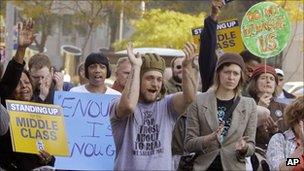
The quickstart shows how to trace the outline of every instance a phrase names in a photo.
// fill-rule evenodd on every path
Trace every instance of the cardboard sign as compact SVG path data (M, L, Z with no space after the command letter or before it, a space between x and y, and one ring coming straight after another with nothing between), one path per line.
M7 100L6 102L8 111L10 116L10 130L12 141L13 151L18 152L31 153L38 154L40 150L44 150L53 155L60 156L66 156L69 154L64 125L64 120L60 106L37 103L26 102L22 101Z
M232 19L232 20L225 21L218 23L217 28L217 44L218 48L223 50L225 52L230 52L239 53L243 51L244 50L244 46L242 41L240 29L238 21L236 19ZM192 33L193 37L195 43L199 45L200 41L200 35L203 31L203 27L199 27L199 28L192 29Z
M279 54L286 47L291 35L291 29L289 20L286 12L278 5L272 2L261 2L254 5L248 10L243 18L241 29L241 34L245 45L249 51L253 54L262 58L266 58L273 57Z
M64 112L64 115L68 136L70 151L69 157L56 157L55 167L56 169L75 170L112 170L114 165L115 152L115 148L109 117L109 105L112 100L118 96L113 95L109 95L89 93L58 92L55 92L54 102L62 107Z

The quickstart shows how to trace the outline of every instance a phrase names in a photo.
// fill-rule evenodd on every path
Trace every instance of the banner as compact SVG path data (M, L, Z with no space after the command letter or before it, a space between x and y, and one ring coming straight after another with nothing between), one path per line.
M248 10L243 18L241 29L241 34L245 45L250 52L255 55L262 58L268 58L273 57L281 53L284 48L286 47L291 35L291 28L289 20L286 12L278 5L272 2L261 2L254 5Z
M112 95L108 95L93 93L84 93L62 92L55 92L54 103L60 105L63 109L69 143L70 151L69 157L56 157L55 167L56 169L75 170L113 170L115 154L115 148L109 117L109 105L112 100L118 96Z
M12 141L13 151L18 152L39 154L39 150L44 150L53 155L60 156L66 156L69 154L65 131L64 123L64 119L62 114L62 110L60 106L37 103L26 102L22 101L6 100L7 109L9 113L10 117L10 130Z
M241 33L238 21L235 19L230 19L232 20L224 21L218 23L217 28L217 47L225 52L230 52L239 53L243 51L244 47L241 36ZM203 31L203 27L198 27L200 28L196 28L192 29L192 33L194 41L198 46L200 42L200 35Z

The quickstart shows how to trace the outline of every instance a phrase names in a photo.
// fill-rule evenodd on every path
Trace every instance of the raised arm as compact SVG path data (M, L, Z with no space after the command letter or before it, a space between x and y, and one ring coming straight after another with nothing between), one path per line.
M183 92L180 92L173 95L173 106L175 110L178 114L183 114L189 105L194 101L196 97L197 83L197 70L193 61L196 55L195 52L195 45L192 43L186 43L183 50L186 56L182 64L183 65L182 70L182 86Z
M223 5L221 1L222 0L213 0L212 3L212 8L211 15L205 19L204 24L204 28L200 38L199 62L200 74L202 82L202 92L206 92L213 83L213 77L215 68L217 61L217 57L215 54L215 52L217 45L216 31L217 27L217 19L220 12L220 9Z
M30 45L31 45L35 38L33 27L34 26L34 22L30 19L27 20L22 23L18 23L18 46L16 54L13 59L17 62L21 64L23 64L24 61L23 61L26 48Z
M24 59L23 61L26 48L32 43L35 37L34 35L33 26L34 24L32 20L28 20L18 24L18 48L16 53L12 60L9 62L6 69L2 79L0 83L0 96L2 99L2 104L5 105L5 99L10 96L18 84L19 81L22 73L23 68L25 64Z
M142 60L141 55L137 54L136 53L136 57L133 52L133 48L131 43L129 43L127 47L127 51L129 59L131 63L132 67L131 73L129 74L128 79L119 102L117 106L116 113L117 118L122 118L134 113L135 108L137 104L139 98L140 84L140 71L142 63Z

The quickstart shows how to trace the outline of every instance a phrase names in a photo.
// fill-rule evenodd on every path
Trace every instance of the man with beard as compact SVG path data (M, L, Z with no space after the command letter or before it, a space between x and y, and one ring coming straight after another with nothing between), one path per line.
M181 86L182 78L182 64L183 58L177 57L173 59L172 59L171 63L172 77L167 81L165 85L167 93L168 94L170 94L182 91L182 84Z
M105 85L105 79L110 77L111 76L111 72L108 59L105 55L100 52L98 53L92 53L86 58L85 63L85 77L90 81L86 84L82 85L73 88L69 91L73 92L92 93L113 94L120 95L121 93Z
M130 43L127 49L132 68L125 87L122 93L121 98L111 104L110 109L110 118L116 150L116 156L114 166L114 170L172 170L172 157L171 148L172 132L175 122L179 115L183 114L188 106L195 100L197 78L196 69L194 68L193 60L195 56L195 48L194 44L186 43L184 50L186 56L182 64L182 86L183 92L179 92L171 95L165 95L165 90L163 82L163 75L165 68L165 62L163 58L156 54L147 54L142 57L138 54L134 56L132 46Z

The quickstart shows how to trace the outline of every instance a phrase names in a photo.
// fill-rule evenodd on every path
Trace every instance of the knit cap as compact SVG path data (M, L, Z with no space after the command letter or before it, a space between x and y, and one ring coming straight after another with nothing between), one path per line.
M234 53L224 53L219 59L217 63L216 70L217 71L223 64L230 63L236 64L240 66L242 71L243 70L245 69L245 64L242 57L238 54Z
M278 78L276 73L275 68L272 67L268 65L261 64L257 66L254 70L252 74L252 75L251 79L255 79L259 76L264 73L268 73L273 75L275 78L276 83L278 83Z
M111 71L109 66L109 62L108 59L103 53L99 52L100 53L92 53L88 55L85 61L85 75L87 79L88 77L88 67L93 64L97 63L98 64L102 64L106 66L107 70L107 74L106 78L109 78L111 75Z
M152 71L153 70L158 71L162 74L163 74L166 67L165 60L157 54L153 53L146 53L142 58L143 62L141 68L141 75L146 72L148 71Z

